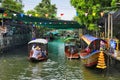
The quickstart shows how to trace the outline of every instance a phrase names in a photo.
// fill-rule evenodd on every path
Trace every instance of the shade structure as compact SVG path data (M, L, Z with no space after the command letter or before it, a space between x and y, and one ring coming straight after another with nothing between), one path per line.
M85 28L85 26L78 23L79 22L74 21L64 20L52 19L37 17L29 15L25 15L24 13L20 13L13 10L8 9L4 8L0 8L0 14L3 14L7 9L10 13L10 16L12 13L12 17L11 15L9 18L16 23L25 24L36 25L34 26L41 27L49 28L60 29L78 29L83 28L81 29ZM2 18L3 20L5 17ZM7 15L6 17L7 18Z
M83 39L89 46L91 43L91 42L96 40L99 39L88 34L85 35L84 35L80 38Z
M104 40L100 38L95 37L88 34L84 34L86 35L81 36L81 39L86 42L88 46L92 46L93 48L93 45L99 46L100 48L100 41L102 41L107 44L108 43Z
M26 15L25 14L14 11L13 11L9 9L0 8L0 13L4 13L4 11L8 10L13 13L12 19L18 21L19 21L23 23L27 23L34 24L38 26L50 28L61 29L75 29L84 28L86 27L82 25L75 21L64 20L52 19L38 17Z
M49 42L45 39L37 38L39 39L32 40L29 42L27 43L29 44L34 43L38 43L47 44Z
M72 37L69 37L65 39L64 42L75 42L76 39Z
M15 20L24 22L29 23L35 24L39 26L50 28L61 29L72 29L85 28L83 27L85 26L81 25L75 21L62 20L52 19L43 18L30 16L24 15L22 13L22 17L21 14L18 14L12 18L16 19Z

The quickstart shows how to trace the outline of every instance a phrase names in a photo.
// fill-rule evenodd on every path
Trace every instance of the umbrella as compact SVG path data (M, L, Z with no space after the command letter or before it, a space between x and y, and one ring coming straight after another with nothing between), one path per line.
M39 39L41 38L33 40L32 39L29 43L28 41L28 44L35 43L40 43L47 44L49 42L45 39Z

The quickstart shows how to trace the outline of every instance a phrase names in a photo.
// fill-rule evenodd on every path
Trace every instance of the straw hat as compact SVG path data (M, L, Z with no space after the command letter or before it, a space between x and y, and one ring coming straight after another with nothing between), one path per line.
M42 49L38 46L36 46L35 48L36 50L40 50Z

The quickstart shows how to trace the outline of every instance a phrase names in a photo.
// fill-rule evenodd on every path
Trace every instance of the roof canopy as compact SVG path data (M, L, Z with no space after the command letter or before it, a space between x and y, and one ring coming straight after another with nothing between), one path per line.
M97 38L87 34L85 35L84 35L80 38L83 39L89 46L91 42L97 39Z
M93 42L98 41L102 41L106 43L106 41L102 39L98 38L95 37L87 34L85 35L84 35L80 38L82 39L89 45L87 46L92 45ZM98 44L97 43L97 45L98 45Z
M22 13L20 13L10 10L11 13L13 13L13 15L12 19L14 19L18 21L20 21L24 23L28 23L38 25L36 26L41 26L50 28L61 29L73 29L84 28L84 26L83 26L78 23L74 21L60 20L59 20L55 19L57 20L53 19L55 20L51 19L43 18L31 16L26 15ZM0 8L0 13L2 13L3 14L6 9L2 8ZM14 15L15 14L17 15Z
M50 28L61 29L73 29L84 28L84 26L83 26L78 23L74 21L60 20L54 20L56 19L52 20L54 19L41 18L30 16L32 17L22 14L17 14L17 15L13 17L15 19L19 21L26 22L27 23L31 23L36 25Z
M27 43L29 44L34 43L38 43L47 44L49 42L45 39L37 38L39 39L32 40L29 42Z

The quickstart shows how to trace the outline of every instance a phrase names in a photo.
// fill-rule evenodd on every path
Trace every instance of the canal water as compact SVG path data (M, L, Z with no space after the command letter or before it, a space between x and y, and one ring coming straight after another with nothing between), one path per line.
M43 62L36 63L32 63L27 60L28 54L27 48L26 46L22 46L19 48L17 48L8 52L1 53L0 58L0 80L120 80L120 72L114 69L110 70L109 69L109 74L108 72L106 76L106 71L105 73L97 69L93 68L85 68L80 59L76 60L69 60L65 57L64 50L64 43L58 40L59 41L49 42L48 45L49 59L47 61Z

